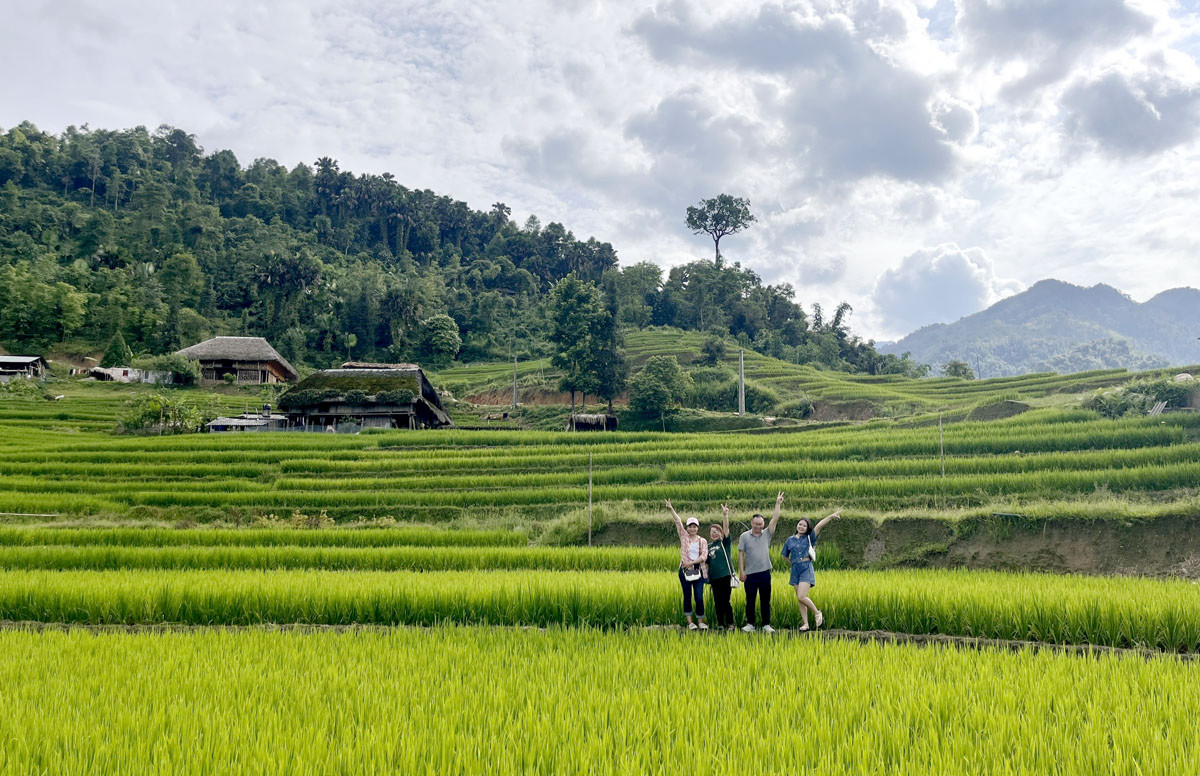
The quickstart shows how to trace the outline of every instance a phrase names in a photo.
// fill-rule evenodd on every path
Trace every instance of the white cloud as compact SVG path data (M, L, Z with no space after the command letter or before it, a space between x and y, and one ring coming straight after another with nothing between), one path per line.
M885 270L876 281L871 300L874 313L882 328L894 336L901 336L931 323L949 323L983 309L999 299L1021 290L1019 282L997 278L993 265L980 248L960 249L957 245L950 243L914 252L904 258L899 266Z
M1200 85L1184 83L1163 72L1153 71L1131 74L1113 70L1092 79L1080 80L1065 91L1062 99L1068 131L1078 138L1092 141L1102 149L1120 156L1146 156L1189 142L1200 132Z
M965 42L964 54L977 63L1017 64L1020 75L1007 84L1009 94L1020 95L1065 78L1074 66L1088 55L1122 45L1153 30L1155 17L1126 0L961 0L957 23Z

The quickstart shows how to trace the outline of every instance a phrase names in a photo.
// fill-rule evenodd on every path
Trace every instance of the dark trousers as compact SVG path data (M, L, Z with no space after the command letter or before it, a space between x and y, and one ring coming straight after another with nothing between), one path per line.
M746 596L746 622L751 625L756 625L755 614L755 604L756 598L761 599L761 625L766 626L770 624L771 595L771 573L768 569L764 571L748 574L744 584Z
M713 579L709 582L713 594L717 627L731 627L734 623L733 611L730 603L731 595L731 575L717 579Z
M695 601L695 614L702 619L705 615L703 588L704 584L703 576L693 582L685 581L682 566L677 574L682 587L683 597L683 606L685 615L691 615L693 610L693 597Z

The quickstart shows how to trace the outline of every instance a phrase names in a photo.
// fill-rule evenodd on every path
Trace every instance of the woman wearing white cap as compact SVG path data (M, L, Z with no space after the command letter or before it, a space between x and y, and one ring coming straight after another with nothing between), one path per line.
M699 535L700 521L695 517L689 517L685 525L673 507L671 501L667 499L666 504L672 515L680 540L681 555L678 574L682 589L684 614L687 621L689 630L706 630L703 589L706 572L706 562L708 551L707 541ZM693 621L693 599L698 623Z

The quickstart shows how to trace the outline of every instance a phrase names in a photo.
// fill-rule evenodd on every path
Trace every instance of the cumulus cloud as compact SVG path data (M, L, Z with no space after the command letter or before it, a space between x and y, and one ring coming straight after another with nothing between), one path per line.
M1073 66L1088 54L1117 47L1136 37L1148 34L1154 28L1155 18L1124 0L961 0L957 24L965 43L964 54L977 63L1006 64L1014 61L1025 66L1025 73L1009 83L1009 94L1020 95L1067 77Z
M692 88L667 96L651 109L634 115L625 123L625 136L639 143L652 159L643 191L655 194L660 202L676 210L729 184L741 170L760 163L766 150L759 124L742 116L718 113L699 90Z
M772 4L762 5L755 14L737 14L711 22L698 16L687 2L676 0L640 16L632 28L661 62L704 68L736 68L752 75L778 78L782 86L774 99L762 99L754 108L781 129L780 159L800 159L796 175L813 175L835 184L879 175L905 181L940 181L954 173L956 158L952 141L966 139L963 116L951 115L947 130L932 113L933 85L930 80L885 56L873 43L876 38L900 35L907 31L903 18L888 6L879 6L872 16L866 4L858 8L859 15L875 21L857 28L846 15L833 8L825 14L803 13Z
M980 248L962 249L952 243L917 251L904 258L899 266L887 269L877 278L872 295L873 308L886 331L901 336L931 323L952 322L983 309L999 299L1020 290L1020 283L997 277L992 263Z
M1076 82L1067 89L1062 98L1067 130L1075 137L1092 141L1104 150L1119 156L1143 156L1153 154L1192 140L1200 129L1200 85L1183 83L1167 74L1153 71L1135 75L1111 71L1092 79Z

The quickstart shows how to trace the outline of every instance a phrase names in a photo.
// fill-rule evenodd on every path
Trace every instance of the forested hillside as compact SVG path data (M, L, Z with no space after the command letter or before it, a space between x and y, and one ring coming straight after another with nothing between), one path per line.
M519 225L502 202L483 212L432 191L408 189L391 175L355 175L327 156L289 169L272 159L258 159L244 167L228 149L206 154L187 131L167 127L113 131L70 128L57 137L27 123L0 133L0 345L12 350L81 354L101 352L118 330L136 354L160 354L216 334L262 335L297 365L322 366L350 357L381 360L468 361L549 354L547 302L552 285L570 273L603 289L609 312L624 326L668 325L732 335L749 347L790 361L872 373L912 370L911 362L881 355L848 331L848 305L829 316L805 314L789 285L770 286L741 265L699 261L664 272L649 260L620 269L610 243L576 237L563 225L531 217Z
M1118 368L1140 370L1200 362L1200 291L1186 287L1167 290L1140 304L1112 287L1101 284L1086 288L1055 280L1043 280L1023 292L954 323L929 325L884 348L892 352L910 351L917 360L938 366L954 359L966 361L981 378L1046 371L1069 372Z

